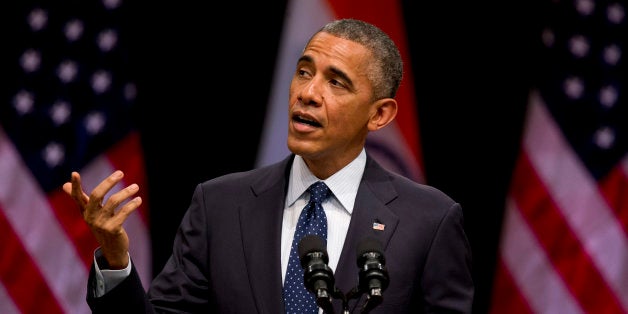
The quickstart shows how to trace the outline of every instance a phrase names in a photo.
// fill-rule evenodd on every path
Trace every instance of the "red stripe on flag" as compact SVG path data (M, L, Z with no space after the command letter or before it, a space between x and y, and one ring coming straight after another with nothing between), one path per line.
M585 311L589 312L614 313L619 313L623 311L620 303L609 288L587 253L565 221L552 198L536 174L536 170L532 166L526 156L523 153L515 168L513 178L518 183L511 188L511 193L527 222L536 235L539 242L543 247L555 268Z
M599 185L601 192L608 203L610 208L612 208L618 220L621 224L625 233L628 234L628 197L626 197L626 191L628 191L628 180L626 170L628 162L628 156L623 163L618 163L616 167L611 171L607 177L600 181Z
M500 259L496 269L494 287L493 287L495 291L500 291L501 295L495 298L491 307L490 314L501 314L505 313L512 314L531 314L533 312L526 301L519 292L507 267Z
M32 260L30 256L24 249L21 242L6 219L4 214L4 210L0 210L0 237L2 241L0 248L0 279L11 297L15 305L24 313L45 313L49 314L64 313L38 268Z

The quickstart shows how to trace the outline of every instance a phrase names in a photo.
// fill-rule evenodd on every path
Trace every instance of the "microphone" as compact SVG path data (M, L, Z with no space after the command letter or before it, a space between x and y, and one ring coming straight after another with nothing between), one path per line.
M325 313L334 313L332 305L332 298L334 291L334 287L335 281L333 272L327 264L329 259L327 254L325 241L320 236L308 234L303 237L298 244L298 251L301 265L304 270L304 281L306 289L315 295L317 305L323 309Z
M356 251L357 253L357 265L360 269L359 274L359 281L358 288L362 293L367 292L367 300L362 309L362 313L367 313L378 305L383 301L383 291L388 287L389 281L389 277L388 272L385 267L385 260L381 243L377 240L373 238L367 238L358 244Z

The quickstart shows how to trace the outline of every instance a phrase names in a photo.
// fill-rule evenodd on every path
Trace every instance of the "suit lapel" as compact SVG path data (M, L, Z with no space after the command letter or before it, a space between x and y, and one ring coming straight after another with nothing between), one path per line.
M357 247L361 241L368 237L374 238L380 241L385 249L398 223L399 218L396 214L390 211L386 205L398 196L387 174L373 159L368 157L366 168L358 190L350 224L338 265L334 275L337 287L345 294L358 285L358 274L359 270L356 263L357 259ZM353 309L359 302L350 302ZM380 224L374 227L374 223Z
M251 185L251 197L244 195L245 201L240 209L240 219L245 257L249 279L253 295L260 313L274 314L283 312L281 273L281 254L280 250L282 218L287 180L286 171L289 170L291 158L287 158L281 164L262 170L259 180Z

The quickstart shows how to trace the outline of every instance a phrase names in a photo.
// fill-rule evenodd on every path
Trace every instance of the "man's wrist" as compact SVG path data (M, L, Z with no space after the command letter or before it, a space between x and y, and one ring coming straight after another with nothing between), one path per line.
M95 296L98 297L102 296L114 288L130 275L132 266L129 253L127 251L128 260L127 267L122 269L109 269L109 265L104 257L100 248L97 248L94 253L94 264L96 279L96 287Z

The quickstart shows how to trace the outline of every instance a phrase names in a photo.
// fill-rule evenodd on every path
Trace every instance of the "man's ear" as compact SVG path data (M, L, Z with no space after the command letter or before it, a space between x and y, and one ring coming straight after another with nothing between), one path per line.
M371 115L369 120L368 127L369 131L375 131L380 129L384 127L394 120L397 114L398 109L398 105L395 99L391 98L384 98L376 101L373 105L373 111Z

